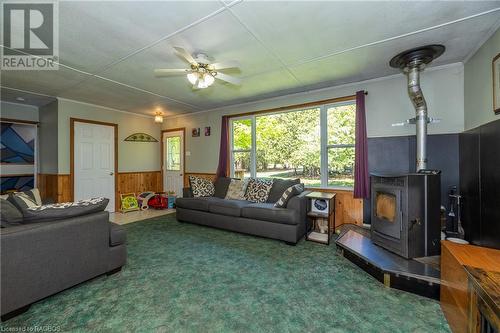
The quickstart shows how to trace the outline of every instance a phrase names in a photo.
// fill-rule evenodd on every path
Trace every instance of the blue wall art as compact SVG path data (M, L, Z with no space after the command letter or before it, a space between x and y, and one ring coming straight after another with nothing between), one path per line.
M8 122L1 122L0 154L1 160L1 171L0 175L1 181L0 192L3 193L14 190L26 190L34 187L35 157L35 150L37 131L37 126L30 124L23 124Z

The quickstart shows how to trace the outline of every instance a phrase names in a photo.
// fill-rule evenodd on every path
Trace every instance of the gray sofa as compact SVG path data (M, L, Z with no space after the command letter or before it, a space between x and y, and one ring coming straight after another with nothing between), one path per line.
M177 198L176 203L177 219L180 221L193 223L242 233L280 240L284 241L290 245L294 245L305 235L308 221L307 216L307 204L306 191L290 199L286 208L275 208L273 202L277 195L270 195L272 202L260 203L254 203L243 200L232 200L224 199L225 191L220 189L221 185L215 182L216 196L212 197L193 197L189 188L184 189L184 198ZM286 189L286 185L281 187Z
M0 229L1 264L1 311L2 321L28 310L30 304L61 291L102 274L106 273L110 274L119 271L126 261L126 232L121 226L109 222L109 212L99 212L91 214L49 222L42 222L16 225Z

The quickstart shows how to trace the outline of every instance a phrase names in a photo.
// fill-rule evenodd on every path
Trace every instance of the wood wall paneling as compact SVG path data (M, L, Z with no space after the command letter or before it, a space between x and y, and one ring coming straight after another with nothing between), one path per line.
M162 176L161 171L149 171L145 172L126 172L118 173L118 191L115 200L119 203L119 194L132 192L137 194L146 191L161 192L163 188ZM67 174L38 174L38 185L42 198L51 198L57 202L67 202L72 201L73 193L71 186L71 177Z
M335 208L335 222L336 228L343 224L354 224L359 226L363 226L363 199L354 199L352 190L307 188L306 190L323 192L336 193Z
M38 174L37 183L37 187L39 188L42 199L50 198L59 203L62 202L68 202L72 200L71 180L69 174Z
M213 181L215 181L216 175L215 173L186 173L185 171L184 176L184 187L189 187L189 176L194 176L206 179Z
M118 196L117 200L119 201L119 194L124 193L134 193L138 194L146 191L159 192L163 191L162 171L149 171L147 172L124 172L118 173Z

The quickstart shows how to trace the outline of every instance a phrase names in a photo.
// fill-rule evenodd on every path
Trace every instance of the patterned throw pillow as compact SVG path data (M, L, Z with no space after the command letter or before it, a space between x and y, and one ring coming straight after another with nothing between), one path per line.
M293 197L303 192L304 190L304 185L302 184L297 184L292 186L291 186L287 189L285 191L281 197L274 205L274 207L279 208L286 208L288 201Z
M11 201L12 202L20 209L34 207L42 205L42 202L40 194L38 189L34 189L22 192L16 192L12 194Z
M226 193L225 199L241 200L245 200L245 194L248 182L244 180L235 179L231 179L231 180Z
M245 196L248 201L259 203L263 203L266 202L273 184L273 179L255 179L251 178L249 182L247 188L246 194Z
M213 183L210 180L194 176L189 176L189 181L191 186L192 192L194 197L208 197L213 196L215 192L215 188Z

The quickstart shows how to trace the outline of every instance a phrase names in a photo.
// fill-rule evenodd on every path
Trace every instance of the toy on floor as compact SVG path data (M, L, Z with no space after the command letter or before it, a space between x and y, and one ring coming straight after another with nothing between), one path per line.
M166 198L164 194L158 194L160 193L156 194L151 198L149 199L148 204L151 207L155 209L167 209L168 207L168 201L167 196Z
M176 195L174 191L170 191L167 193L168 203L168 209L172 209L175 208L175 203Z
M153 198L156 195L155 192L148 191L140 193L137 197L137 199L139 203L141 210L147 210L149 207L149 200Z
M135 193L122 193L121 195L120 193L121 208L121 212L123 213L140 210L139 206Z

